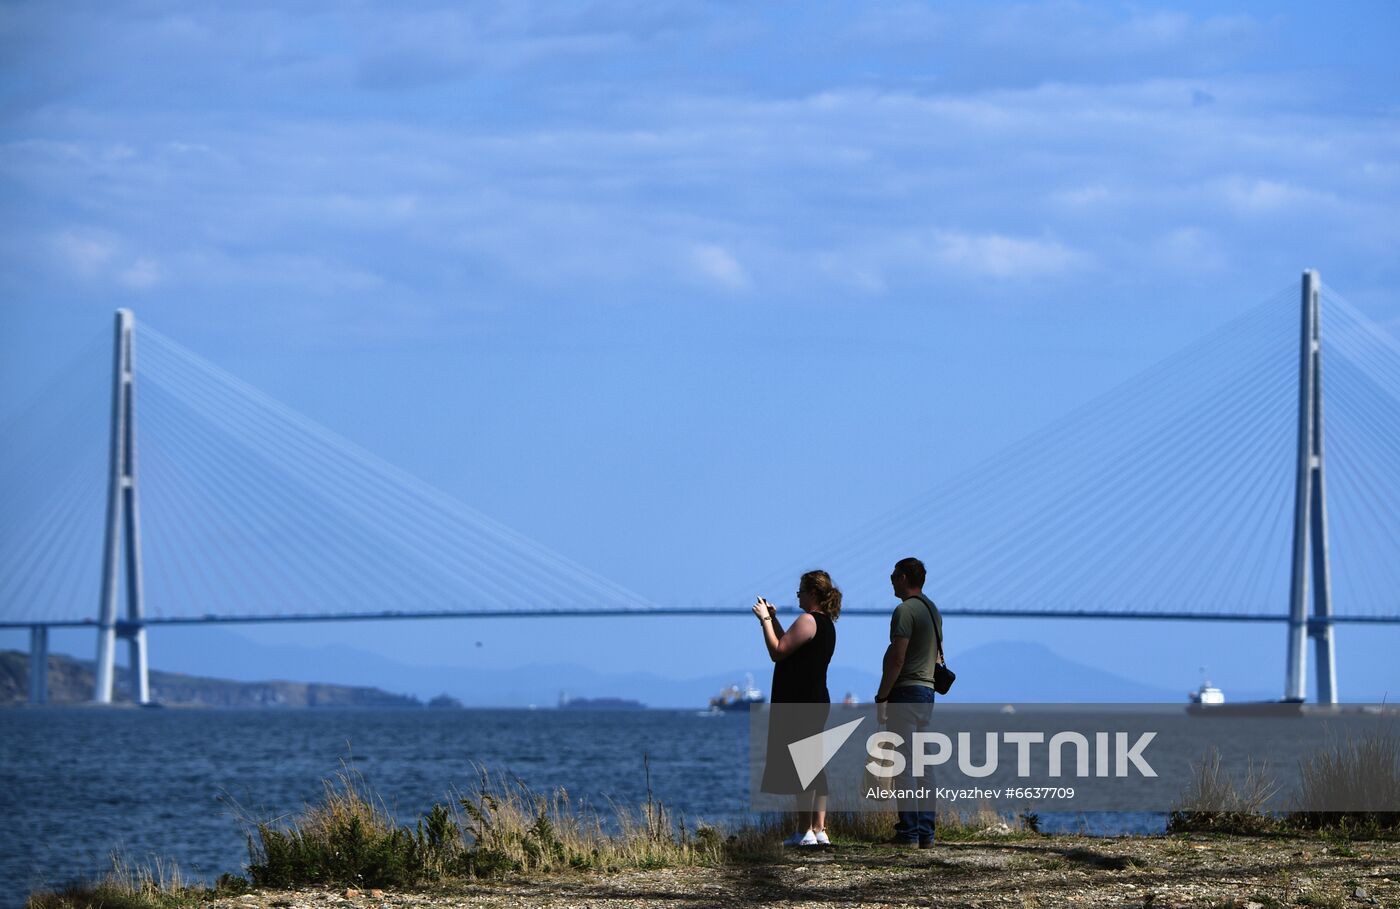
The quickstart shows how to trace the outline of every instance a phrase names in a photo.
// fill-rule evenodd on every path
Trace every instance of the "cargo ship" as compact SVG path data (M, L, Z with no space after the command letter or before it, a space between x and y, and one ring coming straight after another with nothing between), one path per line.
M752 704L763 704L766 700L764 694L755 687L752 675L747 673L743 686L735 684L728 686L709 700L709 712L713 713L747 711Z

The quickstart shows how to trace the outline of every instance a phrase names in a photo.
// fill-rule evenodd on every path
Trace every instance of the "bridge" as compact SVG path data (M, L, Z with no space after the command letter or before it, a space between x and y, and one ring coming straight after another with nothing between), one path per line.
M127 641L134 700L149 702L147 628L165 625L452 618L716 614L819 563L842 579L850 615L888 615L887 566L897 554L921 553L930 571L930 590L947 616L1269 623L1284 629L1284 700L1302 701L1307 693L1307 641L1313 641L1317 699L1338 700L1335 625L1400 623L1400 343L1307 271L1299 289L1283 290L1194 343L966 472L939 482L910 477L911 499L769 579L745 585L722 605L684 607L652 602L446 495L253 388L121 309L112 334L78 355L7 427L0 532L0 627L30 630L31 701L46 700L48 635L51 628L90 627L97 633L96 702L113 699L117 641ZM520 574L534 578L529 602L519 598Z

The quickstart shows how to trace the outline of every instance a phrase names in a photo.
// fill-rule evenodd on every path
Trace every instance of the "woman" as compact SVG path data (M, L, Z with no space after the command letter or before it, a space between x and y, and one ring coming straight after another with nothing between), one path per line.
M775 665L771 688L772 704L830 705L826 672L837 641L833 624L840 614L842 596L825 571L813 570L802 575L796 595L802 612L785 631L777 617L775 607L760 596L752 608L761 626L768 652ZM781 735L776 735L778 726L770 712L768 757L761 787L763 792L793 794L796 800L797 832L784 841L784 845L830 845L825 826L827 787L824 770L805 788L801 785L786 744L823 731L827 710L808 707L797 712L792 724L785 715Z

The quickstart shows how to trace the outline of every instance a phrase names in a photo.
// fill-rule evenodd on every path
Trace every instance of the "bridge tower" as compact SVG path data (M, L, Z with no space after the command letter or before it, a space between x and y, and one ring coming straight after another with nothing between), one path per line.
M1320 703L1337 703L1337 693L1326 510L1320 299L1321 278L1315 269L1303 272L1302 289L1297 471L1285 695L1285 700L1303 702L1306 698L1306 635L1314 640L1317 660L1317 698ZM1307 604L1310 582L1312 590L1312 617L1307 616Z
M108 495L98 634L97 662L94 701L105 704L112 702L117 637L128 639L133 700L144 705L150 701L140 547L139 503L136 462L134 313L126 308L116 311ZM124 621L118 621L118 599L124 587L127 613Z

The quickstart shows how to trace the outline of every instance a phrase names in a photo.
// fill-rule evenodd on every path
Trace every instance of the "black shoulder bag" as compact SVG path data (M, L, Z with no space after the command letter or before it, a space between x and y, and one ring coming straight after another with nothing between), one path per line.
M934 687L937 694L944 695L949 691L956 679L956 674L945 665L939 624L934 614L932 602L925 596L919 593L919 598L923 601L929 612L936 638L937 650L937 657L934 672Z

